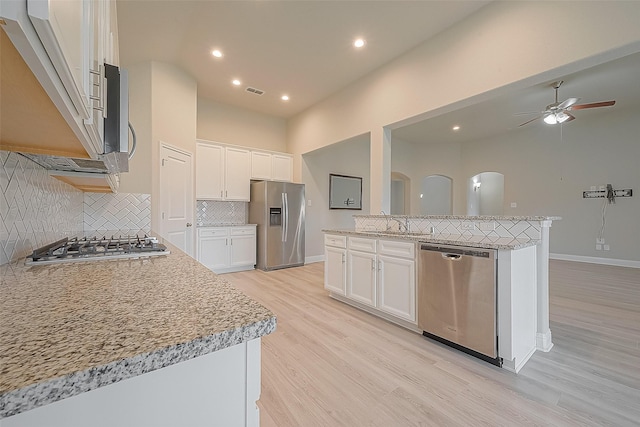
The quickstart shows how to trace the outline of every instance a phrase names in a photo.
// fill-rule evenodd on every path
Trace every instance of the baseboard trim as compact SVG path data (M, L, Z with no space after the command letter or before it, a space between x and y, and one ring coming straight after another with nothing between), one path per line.
M538 350L545 352L549 352L553 346L552 338L550 329L545 333L536 333L536 346Z
M305 264L315 263L319 262L323 262L325 257L323 256L325 255L317 255L319 256L314 256L306 257L305 260Z
M573 261L578 262L597 264L616 266L628 267L635 268L640 268L640 261L616 259L574 255L560 254L550 253L548 258L555 260Z

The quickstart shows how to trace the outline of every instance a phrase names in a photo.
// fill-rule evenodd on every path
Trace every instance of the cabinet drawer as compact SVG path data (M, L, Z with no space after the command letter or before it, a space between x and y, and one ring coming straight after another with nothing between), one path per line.
M325 235L325 245L330 246L342 248L346 248L346 236L330 235Z
M379 240L379 252L380 254L413 259L415 257L415 253L416 243L411 242L407 242L395 240Z
M224 228L200 228L198 231L198 237L212 237L227 236L228 234L228 229Z
M255 235L256 231L256 227L235 227L231 228L231 235L233 236L246 235Z
M349 237L349 249L354 250L375 253L376 251L376 240L374 239L363 238L353 237Z

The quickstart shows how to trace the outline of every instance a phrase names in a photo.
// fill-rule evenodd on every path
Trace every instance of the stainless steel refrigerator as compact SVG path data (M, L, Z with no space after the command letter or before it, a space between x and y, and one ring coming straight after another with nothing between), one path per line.
M304 265L305 253L305 189L304 184L270 181L259 181L251 183L251 188L249 208L249 222L257 225L257 260L256 267L263 270L271 270Z

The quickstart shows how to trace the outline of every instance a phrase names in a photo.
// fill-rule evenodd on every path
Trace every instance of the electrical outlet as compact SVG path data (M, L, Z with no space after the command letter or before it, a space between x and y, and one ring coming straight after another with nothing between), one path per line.
M492 222L481 222L478 224L479 230L484 231L494 231L495 229L495 222L491 221Z
M590 191L596 191L596 186L590 186Z
M609 251L610 249L610 245L606 244L604 246L603 244L603 248L605 251Z
M516 208L517 206L517 202L511 202L510 205L511 208Z
M310 207L312 206L312 202L311 199L308 199L307 202L307 206Z
M475 223L473 222L462 222L461 225L461 229L464 230L474 230L475 228Z
M607 186L601 185L599 187L600 192L601 191L605 191L606 187Z
M603 244L605 243L605 239L603 238L596 238L596 243L599 244Z
M596 250L602 250L602 245L600 244L596 244Z

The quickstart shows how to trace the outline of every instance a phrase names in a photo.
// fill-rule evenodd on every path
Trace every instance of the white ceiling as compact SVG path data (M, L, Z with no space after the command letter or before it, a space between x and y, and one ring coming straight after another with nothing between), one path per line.
M551 84L558 80L564 81L559 90L558 98L560 102L570 97L580 97L578 104L612 100L616 101L615 106L574 111L575 120L562 126L579 126L579 123L600 114L607 114L624 109L640 106L640 85L637 80L640 75L640 54L635 54L552 80L523 90L515 91L493 99L393 130L392 137L415 143L435 143L464 142L486 138L513 131L549 126L540 120L535 121L522 127L517 126L539 115L535 114L514 115L521 112L539 112L554 101L555 94ZM457 132L452 131L453 125L458 125L462 128Z
M117 0L120 59L124 67L134 63L153 60L174 63L188 72L197 80L198 96L279 117L288 118L304 110L470 15L489 2L485 1L279 1L253 1ZM366 47L358 51L351 45L357 36L367 39ZM245 92L247 85L265 91L264 95L259 96ZM221 49L226 56L217 60L209 53L215 48ZM242 79L243 85L235 88L230 83L233 78ZM291 98L289 102L282 102L279 97L286 92Z

